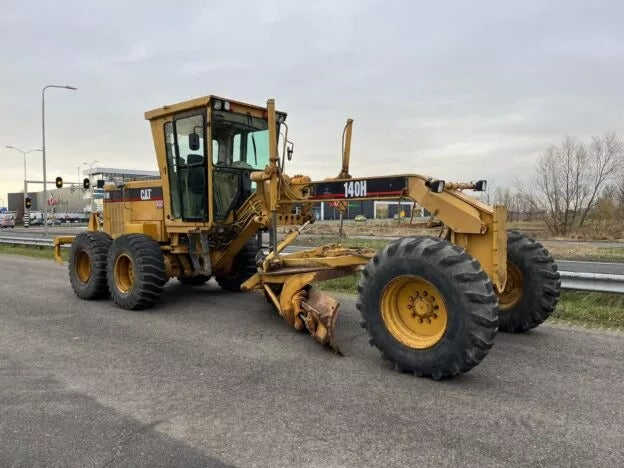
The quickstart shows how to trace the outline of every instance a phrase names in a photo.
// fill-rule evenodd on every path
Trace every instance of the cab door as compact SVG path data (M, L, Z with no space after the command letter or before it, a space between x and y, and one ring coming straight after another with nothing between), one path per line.
M165 132L168 172L171 200L171 218L187 221L204 221L208 220L207 197L208 190L207 181L207 156L205 140L205 111L195 111L174 116L174 121L165 123Z

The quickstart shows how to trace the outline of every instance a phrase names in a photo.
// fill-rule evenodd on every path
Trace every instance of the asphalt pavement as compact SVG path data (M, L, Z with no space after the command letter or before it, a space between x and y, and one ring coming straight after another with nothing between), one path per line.
M194 289L170 280L160 304L149 312L132 312L116 309L110 301L81 301L71 292L66 266L32 258L0 255L0 466L506 466L624 466L624 333L546 324L522 336L500 334L489 356L479 366L459 378L437 382L394 372L368 344L350 298L344 298L336 332L344 358L320 347L309 335L290 330L258 293L225 293L212 283Z

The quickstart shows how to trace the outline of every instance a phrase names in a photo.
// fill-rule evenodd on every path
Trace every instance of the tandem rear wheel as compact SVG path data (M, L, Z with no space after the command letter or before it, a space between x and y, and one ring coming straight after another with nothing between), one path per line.
M107 259L107 274L108 286L113 300L119 308L134 310L145 309L152 306L160 299L164 286L168 279L165 268L164 257L159 244L149 237L142 234L127 234L117 238L112 242Z
M76 236L69 250L68 268L71 286L76 295L81 299L88 300L107 298L109 293L106 276L106 266L108 253L112 240L108 234L101 232L82 232Z

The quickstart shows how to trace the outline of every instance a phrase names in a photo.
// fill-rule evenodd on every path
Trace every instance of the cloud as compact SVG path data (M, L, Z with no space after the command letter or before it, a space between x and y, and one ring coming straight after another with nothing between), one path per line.
M216 2L191 0L182 2L148 1L126 2L8 2L0 19L0 56L4 59L0 82L0 143L29 148L40 146L40 89L47 83L74 84L80 89L75 94L53 89L47 97L48 174L73 178L82 161L101 160L108 166L155 169L150 129L143 119L144 110L212 93L261 105L270 96L289 114L290 136L297 144L290 171L321 178L338 173L342 125L347 117L355 118L352 160L354 174L367 175L397 172L420 172L457 180L487 177L505 183L521 172L530 173L535 158L549 144L558 142L567 133L583 139L609 129L624 133L622 114L624 103L623 5L619 1L591 2L472 2L356 1L334 2ZM0 196L22 189L21 155L3 149L0 161ZM29 155L28 169L34 178L41 177L40 156Z

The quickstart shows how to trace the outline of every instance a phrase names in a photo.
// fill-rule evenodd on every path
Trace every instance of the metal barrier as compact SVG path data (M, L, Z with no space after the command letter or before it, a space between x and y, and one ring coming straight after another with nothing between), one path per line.
M43 238L12 237L4 236L0 236L0 244L5 244L17 246L21 245L28 246L49 247L53 247L53 239Z
M566 271L559 271L561 279L561 289L615 293L624 294L624 275L593 273L586 273ZM53 240L45 238L10 237L0 236L0 244L19 245L45 247L53 247ZM307 247L293 246L287 250L295 251L304 249ZM68 248L70 245L63 245L62 248Z
M604 292L624 294L624 275L607 274L560 271L561 283L563 289Z

